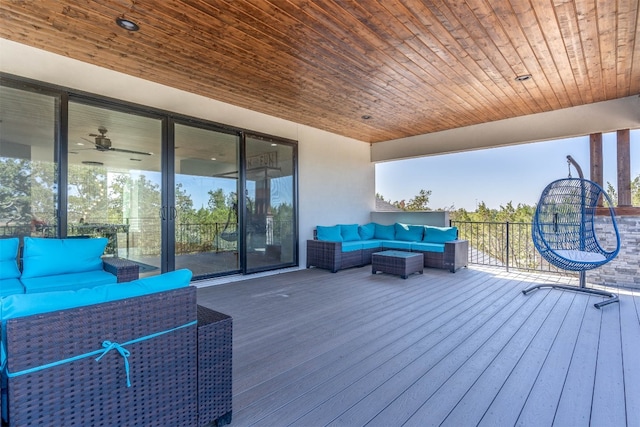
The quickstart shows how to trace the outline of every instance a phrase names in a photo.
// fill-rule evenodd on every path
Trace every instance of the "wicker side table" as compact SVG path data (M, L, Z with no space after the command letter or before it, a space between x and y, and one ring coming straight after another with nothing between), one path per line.
M419 253L406 252L402 251L385 251L372 254L372 275L379 271L384 273L400 275L405 280L410 274L417 273L422 274L424 269L424 261L423 254Z
M210 426L221 426L230 423L232 418L232 318L225 314L220 313L203 306L198 305L197 309L198 321L198 422L199 427Z
M117 277L117 283L121 283L136 280L139 278L139 265L136 263L126 259L114 257L103 258L103 269Z

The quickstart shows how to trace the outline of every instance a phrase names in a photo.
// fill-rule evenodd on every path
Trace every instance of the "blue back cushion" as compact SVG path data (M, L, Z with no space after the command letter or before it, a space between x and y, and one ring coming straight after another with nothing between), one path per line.
M358 231L358 224L342 224L340 225L342 241L344 242L355 241L361 241L360 235Z
M338 224L337 226L316 226L317 235L317 239L323 241L329 241L340 242L342 241L341 228Z
M358 227L358 230L361 240L369 240L374 238L375 232L375 223L367 223L369 224L362 225Z
M398 223L394 223L395 234L395 238L398 240L416 242L422 241L423 238L424 226L420 225L410 225Z
M457 227L444 227L424 226L424 236L423 241L429 243L443 243L457 239Z
M192 275L190 270L183 269L125 283L104 285L92 288L85 288L77 290L53 291L54 292L12 295L0 299L0 319L4 321L8 319L62 310L145 295L185 287L189 285Z
M108 238L66 239L35 238L25 237L24 241L22 278L27 278L90 271L101 270L103 265L101 257L108 242Z
M0 279L14 279L20 277L20 272L17 263L17 258L19 242L19 238L8 238L4 239L0 239Z
M375 223L375 227L374 238L382 240L395 240L395 234L394 225L383 225Z

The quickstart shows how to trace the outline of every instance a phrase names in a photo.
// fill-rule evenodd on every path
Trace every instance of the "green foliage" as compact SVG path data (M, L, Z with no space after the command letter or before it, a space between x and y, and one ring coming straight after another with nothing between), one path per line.
M640 174L636 178L631 181L631 205L636 207L640 207ZM611 182L607 182L606 192L613 204L613 206L618 206L618 195L616 190Z
M49 162L38 162L25 159L5 158L0 158L0 220L3 225L25 225L35 220L50 224L55 224L55 206L56 198L55 175L55 166Z
M404 209L404 210L409 211L423 211L430 210L429 206L428 208L429 199L432 193L431 189L427 191L423 189L421 189L418 194L413 198L409 200Z

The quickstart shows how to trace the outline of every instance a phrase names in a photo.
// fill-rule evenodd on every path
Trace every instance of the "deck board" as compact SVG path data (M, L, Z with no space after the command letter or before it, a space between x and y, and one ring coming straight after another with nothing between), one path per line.
M621 295L621 303L595 309L592 304L602 298L571 292L543 289L524 296L520 290L542 282L575 283L569 278L506 271L499 268L474 267L454 273L426 268L424 275L413 275L406 279L384 274L372 275L368 266L331 273L317 268L199 288L197 302L234 317L233 426L271 426L454 425L598 425L603 420L621 425L639 426L639 415L633 410L640 402L640 367L637 361L640 343L639 293Z

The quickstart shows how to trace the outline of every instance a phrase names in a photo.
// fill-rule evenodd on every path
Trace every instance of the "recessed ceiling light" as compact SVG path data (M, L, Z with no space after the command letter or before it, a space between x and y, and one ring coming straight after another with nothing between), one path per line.
M278 145L275 143L271 143L272 148L273 147L276 147Z
M123 16L119 16L121 17L116 18L115 23L116 21L117 25L124 29L128 31L134 32L139 30L139 26L134 22L128 19Z
M218 159L216 157L212 157L211 156L210 160L214 161Z
M515 77L515 80L521 82L526 81L532 78L532 75L530 74L525 74L523 75L519 75Z
M80 146L84 146L85 144L81 142L77 142L76 145Z
M372 119L372 116L370 115L363 115L360 117L364 120L368 120Z

